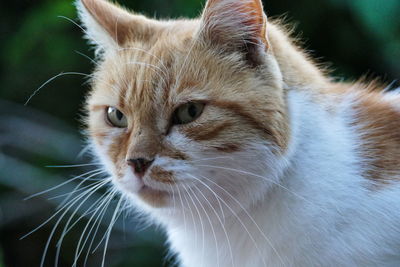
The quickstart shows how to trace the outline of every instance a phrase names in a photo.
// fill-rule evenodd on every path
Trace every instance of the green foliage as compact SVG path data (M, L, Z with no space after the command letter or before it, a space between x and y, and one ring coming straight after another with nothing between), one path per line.
M61 34L55 38L51 38L54 33L65 31L70 25L63 23L59 23L60 21L56 14L63 14L68 17L73 17L75 12L73 6L69 3L65 1L48 1L39 6L34 8L31 12L22 22L22 27L12 36L8 40L5 46L4 54L4 58L9 67L15 68L26 63L31 55L32 51L40 50L44 52L44 55L51 67L58 67L59 62L63 60L69 60L65 55L65 51L70 47L71 41L69 37Z
M338 7L349 10L357 21L356 21L374 40L377 44L373 47L376 54L380 55L380 60L379 65L384 64L398 76L400 69L400 65L398 61L400 57L400 22L399 18L400 10L400 1L396 0L387 0L383 1L379 0L328 0ZM362 44L365 46L372 46L367 44Z
M380 52L383 56L382 58L388 66L395 68L400 73L400 66L399 62L400 54L400 22L399 18L400 10L400 1L396 0L387 0L383 1L375 0L357 0L355 1L351 1L351 6L355 13L366 28L376 39L379 43Z
M5 266L3 262L3 255L1 249L0 252L0 267L5 267Z

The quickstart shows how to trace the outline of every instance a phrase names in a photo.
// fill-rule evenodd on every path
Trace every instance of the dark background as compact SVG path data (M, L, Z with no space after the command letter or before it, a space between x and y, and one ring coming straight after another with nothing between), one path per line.
M81 180L73 181L46 194L24 201L25 197L49 188L77 175L93 170L93 165L76 168L51 168L45 166L88 163L89 157L84 153L80 153L84 147L80 118L83 99L88 87L83 76L73 74L58 77L47 84L24 106L25 102L32 93L50 78L62 72L90 73L93 66L81 53L93 58L93 52L82 38L81 30L67 19L57 16L64 16L76 21L75 10L71 0L19 0L15 1L2 1L0 11L0 217L0 267L38 266L47 240L57 218L23 240L18 239L39 225L55 212L62 199L53 197L70 192ZM352 81L363 75L373 78L379 76L387 83L395 82L400 76L400 0L269 0L263 3L269 17L286 15L287 21L297 25L295 35L302 38L305 47L314 57L330 66L336 79ZM167 261L163 233L151 227L146 228L129 214L125 214L116 224L109 243L106 261L106 266L168 266L173 259ZM157 17L198 16L204 3L198 0L122 0L118 2L138 12ZM76 246L90 215L78 222L64 240L58 266L71 266ZM68 212L50 245L44 266L54 266L56 242L66 221L72 213ZM115 200L104 216L96 242L96 246L111 222ZM99 266L102 259L102 246L97 252L89 254L88 266ZM98 199L98 194L88 200L89 205ZM76 219L84 214L84 207L77 212ZM77 265L84 265L82 260Z

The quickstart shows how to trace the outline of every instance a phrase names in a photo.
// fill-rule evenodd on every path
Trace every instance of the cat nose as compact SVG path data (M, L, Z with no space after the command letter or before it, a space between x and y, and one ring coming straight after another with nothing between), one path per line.
M139 178L143 177L145 173L148 168L152 163L155 160L153 159L151 160L143 158L135 158L133 159L128 159L128 165L129 165L133 168L134 172Z

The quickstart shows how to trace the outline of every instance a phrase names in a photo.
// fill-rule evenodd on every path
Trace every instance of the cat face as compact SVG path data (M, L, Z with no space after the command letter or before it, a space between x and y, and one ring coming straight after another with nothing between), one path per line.
M81 17L87 30L88 37L96 44L100 54L100 61L93 75L92 90L87 100L88 130L95 152L113 178L113 184L126 196L145 209L162 211L169 210L179 211L186 205L202 203L211 208L222 200L232 207L249 204L262 198L272 184L277 182L289 136L285 101L279 69L264 33L266 24L260 1L208 1L203 17L198 20L156 21L131 14L104 1L84 1L80 6Z

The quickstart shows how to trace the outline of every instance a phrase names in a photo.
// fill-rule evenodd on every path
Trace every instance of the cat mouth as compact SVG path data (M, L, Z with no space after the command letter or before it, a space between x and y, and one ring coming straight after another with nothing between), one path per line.
M141 187L138 191L137 193L142 199L143 200L152 206L157 207L162 207L166 205L169 197L169 192L157 189L156 189L143 183Z
M153 207L164 207L168 205L172 197L172 193L164 187L171 185L169 178L171 177L165 175L165 172L150 172L142 177L133 177L130 175L125 177L122 182L122 186L124 189L137 196L143 201L147 204Z

